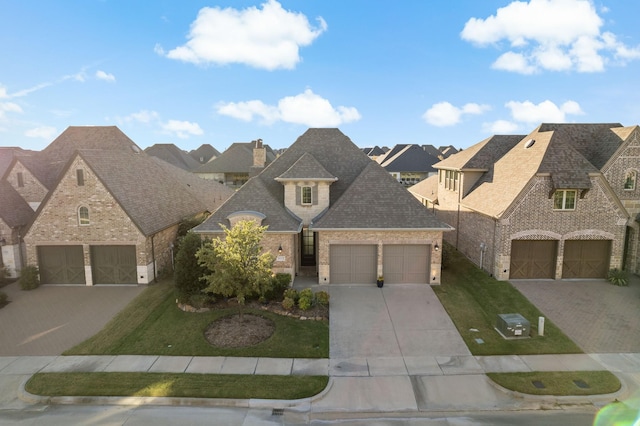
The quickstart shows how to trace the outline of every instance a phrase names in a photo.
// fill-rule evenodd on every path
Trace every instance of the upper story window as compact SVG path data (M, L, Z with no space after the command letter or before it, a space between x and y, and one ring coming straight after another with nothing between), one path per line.
M24 177L22 172L17 172L16 177L17 175L17 183L18 187L24 187Z
M635 190L637 173L635 172L637 171L630 171L626 173L624 186L624 190Z
M84 172L82 169L78 169L76 170L77 184L79 186L84 186Z
M577 194L577 190L557 190L554 194L554 210L575 210Z
M457 191L458 187L459 177L460 172L451 170L446 170L445 173L444 185L446 189L454 191Z
M309 186L305 186L301 188L301 204L304 205L311 205L312 203L312 188Z
M78 215L79 225L90 225L89 213L89 209L87 207L83 206L78 208Z

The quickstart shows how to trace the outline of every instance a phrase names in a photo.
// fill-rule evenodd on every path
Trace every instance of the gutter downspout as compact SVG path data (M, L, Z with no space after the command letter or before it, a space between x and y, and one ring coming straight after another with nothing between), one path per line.
M153 265L154 283L158 283L157 282L156 261L155 256L154 237L155 235L154 233L151 237L152 260Z

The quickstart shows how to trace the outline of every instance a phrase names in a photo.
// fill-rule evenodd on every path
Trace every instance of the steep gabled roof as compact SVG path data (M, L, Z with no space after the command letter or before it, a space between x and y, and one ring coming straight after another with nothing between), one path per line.
M219 223L229 226L228 215L235 212L250 210L260 212L266 216L262 224L269 225L268 232L299 232L303 222L284 207L284 186L275 179L286 173L307 153L330 175L339 178L330 187L330 206L326 213L315 221L315 225L327 224L341 228L350 227L364 229L385 227L410 229L420 227L432 220L441 228L446 226L438 221L388 173L368 157L346 136L339 129L329 128L311 128L299 137L296 142L257 176L252 178L243 186L219 209L207 220L196 228L197 232L217 232L221 230ZM407 218L414 222L408 226L402 223ZM337 223L341 217L346 217L347 223ZM333 215L332 210L336 208L340 210ZM407 202L407 212L403 211ZM367 209L361 208L366 204ZM425 218L419 215L430 216Z
M309 153L304 153L294 164L281 175L274 179L279 181L288 180L301 180L305 179L312 180L327 180L334 181L338 179L330 173Z
M472 169L479 170L488 170L494 162L500 158L517 144L525 135L494 135L464 150L450 156L433 166L438 169L468 170Z
M145 149L146 153L155 157L159 158L168 163L185 170L192 171L200 167L200 163L190 155L173 144L154 144L154 145Z
M30 223L35 214L35 212L15 189L5 180L0 180L0 217L8 226L13 227L22 226Z
M620 127L620 124L553 124L543 123L495 161L462 201L465 206L494 217L499 217L511 204L536 174L550 175L555 189L587 189L591 187L589 173L598 173L600 168L617 149L622 142L615 132L611 132L611 127ZM440 163L455 162L457 157L476 148L472 147ZM484 141L477 145L486 145Z
M193 172L198 173L250 173L253 163L253 149L255 144L251 142L245 143L238 142L233 144L218 157L199 167ZM266 164L271 163L276 157L271 148L267 145L262 145L266 150Z
M188 191L168 173L151 157L142 152L137 154L132 151L114 150L99 150L81 150L77 153L86 163L144 235L149 236L179 222L183 219L207 210L205 204ZM72 157L68 165L74 161Z
M402 145L402 148L397 150L395 148L389 151L396 154L391 155L387 154L384 159L380 164L388 172L415 172L426 173L435 172L433 165L441 160L431 155L421 147L417 145Z
M330 229L437 229L448 230L452 228L440 222L433 214L429 213L419 201L405 189L387 172L376 163L370 162L334 205L330 207L326 213L312 223L311 228L315 230Z
M438 175L433 175L429 177L406 189L411 193L417 195L430 201L434 203L438 201L438 185L439 179Z
M203 144L195 150L190 151L189 155L197 161L202 164L206 163L213 158L221 155L221 153L210 144Z

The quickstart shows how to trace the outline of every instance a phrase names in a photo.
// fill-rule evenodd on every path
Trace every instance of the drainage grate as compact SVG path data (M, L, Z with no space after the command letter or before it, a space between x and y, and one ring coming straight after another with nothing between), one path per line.
M542 381L537 380L533 380L535 381L532 381L533 386L537 388L538 389L544 389L545 387L545 386Z
M272 411L272 416L283 416L284 414L284 409L280 408L273 408Z
M580 379L576 380L573 380L574 384L580 388L585 389L591 388L590 387L587 383Z

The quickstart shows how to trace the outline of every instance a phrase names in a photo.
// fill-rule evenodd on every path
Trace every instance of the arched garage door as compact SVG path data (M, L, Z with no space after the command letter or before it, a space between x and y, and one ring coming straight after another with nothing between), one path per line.
M385 245L383 248L383 273L385 283L429 283L430 254L430 245Z
M562 278L606 278L608 273L610 256L611 244L611 240L568 240L564 242L563 265Z
M332 244L330 247L330 277L331 283L375 283L377 278L376 274L377 270L377 245L340 245Z
M555 240L513 240L511 248L510 279L555 279L555 268L557 256L557 248L558 242Z

